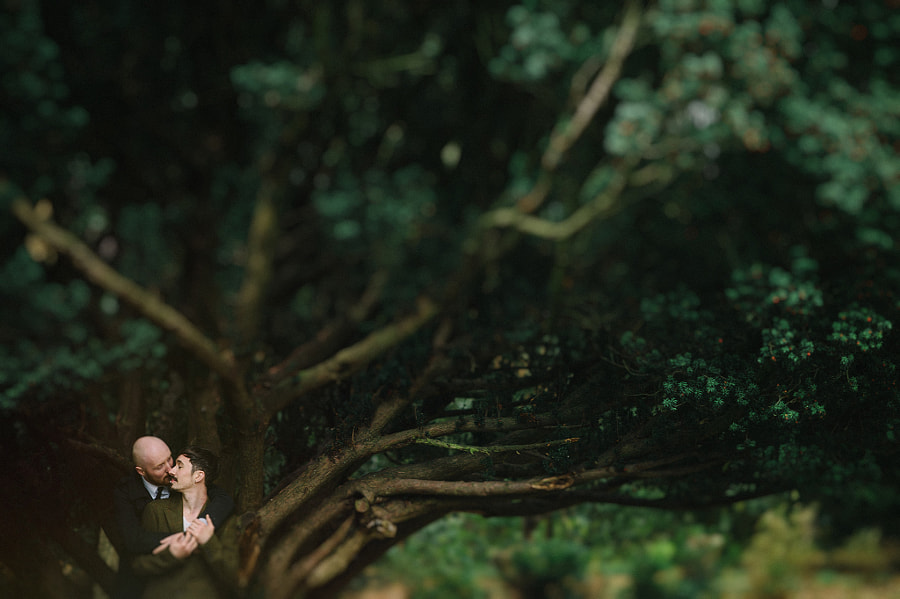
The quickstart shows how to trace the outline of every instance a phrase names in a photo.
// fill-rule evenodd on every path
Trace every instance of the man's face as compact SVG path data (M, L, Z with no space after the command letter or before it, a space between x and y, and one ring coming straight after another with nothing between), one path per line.
M170 482L169 479L169 471L173 462L171 454L166 447L165 451L161 450L153 453L147 456L142 465L138 465L136 469L140 475L144 477L149 483L159 486L168 486Z
M196 484L195 475L190 459L186 456L182 454L177 457L173 466L169 468L168 475L171 481L171 488L180 491L190 488Z

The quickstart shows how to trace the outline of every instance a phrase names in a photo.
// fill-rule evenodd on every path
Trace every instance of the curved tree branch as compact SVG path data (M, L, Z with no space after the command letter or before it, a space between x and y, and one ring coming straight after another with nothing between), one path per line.
M336 321L322 328L312 339L296 348L281 362L271 367L268 371L265 380L259 384L277 385L286 378L296 374L299 370L310 367L338 351L341 345L371 313L381 296L388 279L384 271L379 271L372 276L357 303Z
M242 384L231 357L222 351L181 313L109 266L86 245L72 234L50 221L39 216L27 200L19 198L12 202L12 212L31 231L56 251L68 255L76 267L92 282L126 302L148 319L163 329L172 333L192 354L225 379L236 385Z
M343 572L364 546L371 540L381 536L376 532L352 527L350 531L342 541L326 558L322 560L306 575L303 586L308 589L322 586Z
M566 153L581 136L607 98L613 85L619 78L624 63L633 48L642 17L640 3L636 0L630 0L626 5L622 21L611 48L610 53L603 68L594 80L587 93L579 103L571 120L566 124L557 128L553 133L547 148L542 158L542 164L547 171L555 170Z
M359 491L379 496L404 495L476 496L480 497L497 496L517 496L533 494L548 490L571 487L577 480L574 475L561 475L559 476L528 479L519 481L506 480L492 481L459 481L406 479L390 480L379 477L377 485L371 485L369 480L363 478L358 484ZM615 470L611 468L604 469L606 475L611 476L615 474Z
M695 457L691 454L681 454L653 461L632 464L623 469L601 468L579 473L516 481L461 482L400 479L376 475L346 484L327 500L334 517L341 513L342 523L313 552L291 566L290 588L312 589L325 585L338 573L343 572L373 542L381 548L374 553L379 554L386 548L380 539L393 539L403 528L403 523L453 511L470 511L487 516L536 515L591 501L651 507L678 508L674 503L657 500L636 499L615 491L626 481L636 476L653 476L682 475L688 469L696 471L710 467L714 462L702 462L683 467L656 469L660 466ZM292 555L303 542L293 535L285 540L284 555ZM576 486L595 482L606 479L607 484L585 490L575 490ZM705 506L710 502L698 500L695 504L684 503L684 508ZM347 500L356 496L353 509L358 516L352 516ZM311 531L307 529L302 539L309 539Z
M396 536L391 538L375 539L369 542L357 555L342 575L315 589L310 589L309 599L325 599L336 596L346 585L346 581L351 580L368 566L374 563L391 548L440 518L448 513L431 509L422 511L424 515L408 519L398 524Z
M266 401L267 412L272 415L304 393L345 377L360 369L371 361L409 337L430 321L439 311L439 305L427 297L423 297L418 301L416 311L405 318L370 334L358 342L339 351L330 358L287 379L273 389Z
M347 484L348 492L361 494L365 496L420 495L465 496L524 496L562 490L604 479L615 478L654 478L670 476L679 476L704 469L721 462L717 460L668 469L656 469L659 465L680 461L693 456L689 453L665 459L632 464L624 468L610 466L555 476L531 478L522 480L464 481L401 479L376 474Z
M131 459L125 457L117 451L103 444L95 439L89 439L86 441L82 441L72 438L67 438L64 443L73 450L95 457L105 462L113 464L123 475L133 469L133 464Z
M602 70L597 75L586 94L580 99L573 115L567 122L559 124L551 133L550 140L541 160L543 170L534 187L518 201L516 210L524 214L532 213L543 204L551 188L551 175L557 168L570 148L574 145L584 132L608 97L613 85L619 78L625 61L633 48L642 17L640 3L636 0L630 0L626 5L622 21ZM598 61L597 57L590 57L587 62L592 64Z
M486 214L480 223L486 227L513 228L523 233L555 241L565 240L586 227L596 219L614 212L618 206L617 202L627 182L627 174L634 165L629 163L624 169L615 169L616 175L608 187L561 222L551 221L531 216L544 202L552 186L552 176L566 154L582 135L608 97L613 85L619 78L624 62L633 49L642 17L642 12L639 0L630 0L626 5L622 21L603 68L595 78L588 91L579 102L571 119L558 125L551 134L550 140L541 160L542 171L534 187L511 208L500 208Z
M426 368L417 378L411 386L409 392L406 396L400 396L381 403L377 407L369 425L364 432L365 435L372 436L381 435L386 429L409 405L414 398L420 397L429 393L431 385L437 377L447 372L452 364L452 360L448 359L444 350L452 329L450 318L446 318L437 326L432 342L432 355Z
M374 454L416 443L429 443L436 446L440 443L430 443L428 440L458 433L471 432L494 432L511 433L517 431L528 430L549 429L558 430L562 424L556 416L544 415L536 415L526 420L516 417L493 418L482 423L469 419L463 421L451 420L429 424L412 429L408 429L383 436L371 442L368 449ZM470 453L483 449L482 453L504 451L496 446L488 446L483 448L476 448L468 447L464 450ZM522 450L520 448L506 450L511 451ZM461 446L455 449L463 449Z
M569 238L585 228L598 218L614 213L619 206L617 202L628 181L627 167L624 172L616 170L613 179L604 190L587 203L581 206L567 218L561 221L552 221L533 216L517 208L500 208L483 215L481 222L483 227L513 228L523 233L554 241L561 241Z
M323 561L343 543L345 542L355 522L355 517L349 516L341 525L325 542L320 544L315 550L290 567L282 583L279 584L279 588L284 588L288 593L285 597L293 596L295 589L303 585L313 570L320 567L319 577L322 578L322 570L328 566L322 567Z
M295 479L286 485L257 511L259 526L259 542L265 543L270 535L294 514L302 511L314 497L323 498L337 488L343 475L352 470L373 454L374 442L364 443L358 442L345 448L338 456L326 455L320 456ZM460 454L436 459L424 464L411 464L407 466L399 466L380 472L403 478L424 478L435 476L439 473L447 476L460 477L483 469L482 458L464 454Z

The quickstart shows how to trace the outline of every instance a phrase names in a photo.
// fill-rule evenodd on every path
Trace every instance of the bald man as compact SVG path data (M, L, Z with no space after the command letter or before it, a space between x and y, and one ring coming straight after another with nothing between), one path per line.
M136 556L150 553L162 543L170 542L176 536L149 532L142 527L141 520L145 508L152 500L167 498L171 492L169 472L173 465L172 451L163 440L153 436L145 436L136 440L132 448L132 456L136 472L121 479L116 486L114 493L116 516L123 548L119 561L119 569L114 599L140 597L142 584L129 567ZM234 506L232 498L220 488L212 485L208 489L208 499L207 508L203 515L210 515L213 522L223 524L233 510Z

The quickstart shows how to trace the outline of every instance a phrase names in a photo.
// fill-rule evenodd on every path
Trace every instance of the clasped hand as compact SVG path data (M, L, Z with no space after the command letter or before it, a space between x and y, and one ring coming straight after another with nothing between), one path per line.
M183 559L191 555L198 546L207 544L216 530L211 518L208 514L206 519L196 519L191 523L186 531L182 533L175 533L164 538L160 542L159 546L152 551L154 555L168 549L176 559Z

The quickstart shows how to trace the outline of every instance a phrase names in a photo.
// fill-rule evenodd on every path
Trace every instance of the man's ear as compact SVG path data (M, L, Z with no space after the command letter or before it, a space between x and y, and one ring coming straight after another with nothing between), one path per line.
M143 468L139 466L135 466L135 470L139 475L143 477L144 476L144 472Z
M205 471L201 470L197 470L195 474L200 476L195 476L195 483L199 483L205 480Z

